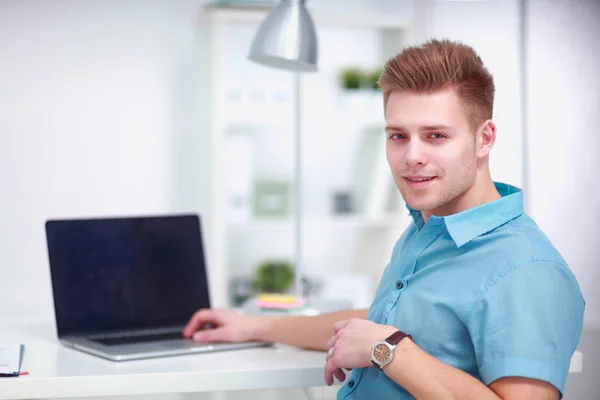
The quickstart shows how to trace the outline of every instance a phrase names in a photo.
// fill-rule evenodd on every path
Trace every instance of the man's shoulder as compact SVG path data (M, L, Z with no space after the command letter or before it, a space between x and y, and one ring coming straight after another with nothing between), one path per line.
M567 268L567 263L549 238L530 216L524 213L518 217L495 229L482 237L479 246L493 246L496 253L501 254L503 257L512 259L514 263L526 263L529 261L542 260L562 264Z
M576 278L566 261L551 241L533 219L525 213L481 238L480 250L484 250L486 246L495 246L493 252L487 252L495 255L488 258L487 279L484 292L489 288L493 287L502 282L509 283L510 290L514 290L514 280L525 282L535 281L540 282L553 282L557 285L565 285L572 288L580 295L579 285ZM500 287L507 287L505 284Z

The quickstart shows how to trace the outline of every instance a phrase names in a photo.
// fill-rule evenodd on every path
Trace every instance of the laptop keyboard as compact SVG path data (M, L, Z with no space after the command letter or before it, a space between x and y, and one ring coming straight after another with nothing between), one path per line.
M183 337L181 332L166 332L162 333L146 334L141 335L139 334L135 335L93 339L93 341L109 346L113 345L132 344L152 342L169 340L176 339L182 339Z

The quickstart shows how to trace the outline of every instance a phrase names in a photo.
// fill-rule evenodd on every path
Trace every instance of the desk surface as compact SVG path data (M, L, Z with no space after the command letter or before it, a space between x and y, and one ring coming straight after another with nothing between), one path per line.
M20 342L25 344L22 366L22 371L27 371L30 375L0 379L0 399L24 399L90 396L129 395L168 393L203 392L281 388L324 385L323 369L325 356L324 352L308 351L281 345L268 348L259 348L121 362L112 362L65 347L59 344L53 334L46 329L37 331L32 328L18 329L0 329L0 342Z
M52 329L33 326L19 329L0 329L0 342L18 342L26 344L21 371L28 371L29 375L16 378L0 378L0 399L21 399L150 394L265 389L324 385L323 370L325 354L321 352L303 350L292 347L279 345L271 348L260 348L122 362L113 362L64 347L58 343ZM571 363L571 372L579 372L582 368L582 355L576 351Z

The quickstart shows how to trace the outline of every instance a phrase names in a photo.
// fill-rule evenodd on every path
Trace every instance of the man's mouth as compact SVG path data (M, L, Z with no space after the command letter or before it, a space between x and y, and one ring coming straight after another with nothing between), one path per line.
M406 180L413 182L423 182L431 180L435 178L436 177L405 177Z
M404 180L406 185L410 188L416 190L423 190L428 189L430 185L436 178L436 176L429 177L421 176L414 176L406 177L405 175Z

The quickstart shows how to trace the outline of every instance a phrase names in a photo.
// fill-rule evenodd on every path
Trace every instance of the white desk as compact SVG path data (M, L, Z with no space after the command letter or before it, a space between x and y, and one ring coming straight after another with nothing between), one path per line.
M28 399L95 396L141 395L169 393L212 392L235 390L270 389L298 387L323 386L324 353L302 350L286 346L276 346L272 348L258 348L215 353L124 362L113 362L63 347L57 342L51 328L8 329L0 327L0 342L20 342L26 344L22 367L29 375L16 378L0 378L0 399ZM571 372L582 371L582 353L576 353L572 359Z

